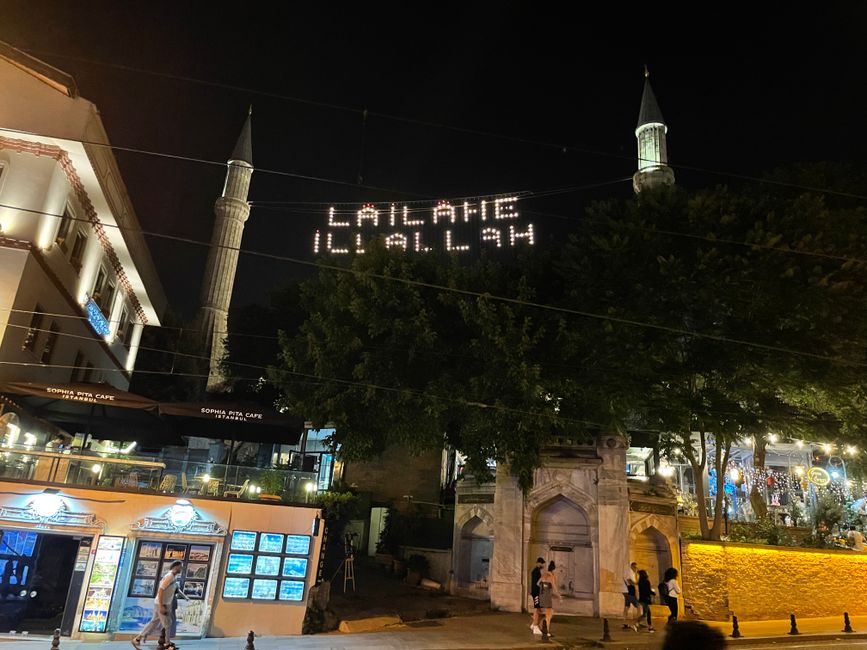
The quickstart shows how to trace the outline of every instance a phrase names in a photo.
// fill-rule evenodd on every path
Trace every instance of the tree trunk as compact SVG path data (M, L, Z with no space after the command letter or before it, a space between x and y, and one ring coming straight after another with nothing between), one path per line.
M753 480L749 498L752 508L757 520L766 517L768 513L767 506L763 493L759 489L759 481L765 481L765 469L766 449L767 441L765 436L753 435L754 439L754 457L753 462L754 468L762 472L755 472L758 476Z
M694 451L691 451L687 456L693 471L693 476L695 484L697 506L700 530L703 539L710 539L710 531L708 523L708 516L706 503L704 473L707 461L706 437L702 426L699 431L700 451L700 461L696 460ZM688 435L686 448L691 450L691 436Z
M725 449L724 454L720 446L720 439L717 437L714 456L714 464L716 472L716 492L714 504L714 517L709 539L714 540L719 540L721 536L721 527L723 516L723 511L725 507L724 501L725 473L730 455L731 447L731 441L725 442Z
M705 489L703 477L703 468L694 462L691 462L694 476L696 497L700 530L702 539L706 540L710 539L710 533L707 513Z

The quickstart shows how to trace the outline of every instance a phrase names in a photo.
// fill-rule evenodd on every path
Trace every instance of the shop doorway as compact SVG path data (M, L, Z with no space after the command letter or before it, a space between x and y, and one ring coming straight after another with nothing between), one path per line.
M32 531L4 529L0 531L0 633L14 630L31 634L51 634L57 627L61 629L65 611L71 607L74 614L81 588L81 580L73 580L74 572L83 575L84 567L75 572L79 548L83 540L79 537L38 533Z

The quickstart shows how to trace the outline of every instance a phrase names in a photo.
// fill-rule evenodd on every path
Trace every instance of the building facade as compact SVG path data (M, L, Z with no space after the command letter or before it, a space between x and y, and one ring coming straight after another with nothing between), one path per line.
M72 77L0 42L0 82L5 90L0 97L0 298L0 379L69 382L104 382L125 390L134 368L143 326L158 325L167 302L96 106L79 95Z

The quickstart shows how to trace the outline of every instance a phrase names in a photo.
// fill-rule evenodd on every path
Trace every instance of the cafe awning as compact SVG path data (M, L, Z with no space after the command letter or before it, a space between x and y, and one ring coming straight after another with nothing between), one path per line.
M190 435L208 438L289 445L297 444L304 432L304 419L283 414L277 411L252 402L242 401L208 401L202 402L168 403L163 402L159 404L159 412L168 421L175 432L182 435Z
M81 433L90 434L93 438L118 441L137 441L141 444L149 446L157 444L176 444L182 442L159 415L158 403L148 398L121 390L107 384L16 382L0 382L0 393L15 396L15 401L29 415L49 422L72 434Z
M60 384L29 382L0 382L0 393L14 395L17 402L31 415L52 423L71 433L89 433L96 438L120 441L137 441L143 444L180 444L180 436L195 436L204 438L293 445L299 441L304 429L304 419L286 415L253 402L237 401L182 402L176 403L160 402L103 384L77 383Z

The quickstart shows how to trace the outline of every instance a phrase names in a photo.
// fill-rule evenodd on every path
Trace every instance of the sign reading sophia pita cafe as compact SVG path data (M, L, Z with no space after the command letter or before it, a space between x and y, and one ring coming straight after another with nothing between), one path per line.
M377 205L369 202L356 210L339 210L335 207L329 207L326 222L323 228L315 230L313 237L313 254L337 255L363 254L368 243L377 237L382 237L387 248L394 248L410 253L444 252L457 253L478 252L485 249L504 249L535 245L534 225L522 219L517 206L518 196L508 196L467 201L440 200L431 206L417 203Z

